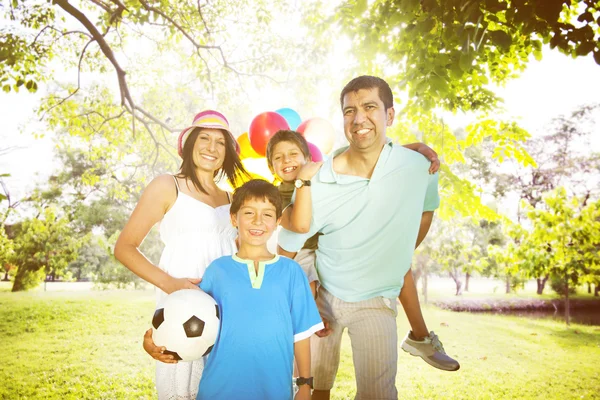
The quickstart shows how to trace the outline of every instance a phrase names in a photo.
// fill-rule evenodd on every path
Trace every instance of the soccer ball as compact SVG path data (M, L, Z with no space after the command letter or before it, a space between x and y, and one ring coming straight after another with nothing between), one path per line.
M152 319L153 331L152 337L155 345L167 347L165 353L173 355L176 360L189 361L197 360L210 353L217 338L220 324L220 314L218 306L213 298L203 291L191 289L184 289L172 293L164 298L157 308Z

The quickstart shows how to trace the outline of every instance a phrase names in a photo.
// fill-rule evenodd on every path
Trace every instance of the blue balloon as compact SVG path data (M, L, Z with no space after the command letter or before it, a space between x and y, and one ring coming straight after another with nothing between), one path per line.
M280 115L285 119L289 126L291 130L296 130L299 125L300 125L302 121L298 113L294 110L290 108L282 108L275 111L275 112Z

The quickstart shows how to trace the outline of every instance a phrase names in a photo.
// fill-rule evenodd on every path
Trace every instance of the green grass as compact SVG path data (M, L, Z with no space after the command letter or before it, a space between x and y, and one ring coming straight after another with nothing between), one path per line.
M141 348L142 334L149 327L154 303L153 291L69 292L46 292L12 293L1 290L0 295L0 340L4 348L0 355L0 399L156 399L153 386L154 362ZM452 373L439 371L399 350L397 384L400 399L600 399L600 327L573 325L569 329L562 323L549 320L450 312L424 306L424 314L430 328L438 333L448 353L458 358L462 366L460 371ZM342 361L332 399L352 399L355 392L354 377L349 340L346 336L343 345ZM402 312L398 318L399 336L403 337L409 326Z

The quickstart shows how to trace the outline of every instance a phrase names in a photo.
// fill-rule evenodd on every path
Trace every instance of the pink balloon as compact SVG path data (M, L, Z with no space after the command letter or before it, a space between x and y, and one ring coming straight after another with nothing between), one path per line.
M297 131L303 134L306 140L314 144L325 154L329 153L333 148L335 136L335 131L333 125L328 120L317 117L306 120L298 126Z
M288 130L290 129L288 124L284 117L274 112L265 112L257 115L252 121L248 131L248 135L250 143L255 152L264 157L266 154L266 150L267 144L271 137L279 130Z
M307 142L308 146L311 156L312 161L317 162L323 161L323 156L321 152L318 147L314 144L309 142Z

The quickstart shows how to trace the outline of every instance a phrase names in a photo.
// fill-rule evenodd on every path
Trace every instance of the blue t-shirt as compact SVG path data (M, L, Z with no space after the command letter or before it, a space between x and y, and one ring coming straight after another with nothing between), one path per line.
M252 261L241 259L235 255L222 257L212 262L206 270L199 287L214 298L221 310L221 324L218 338L208 358L199 387L197 399L206 400L253 400L257 399L272 400L292 399L293 349L294 342L305 339L324 326L311 293L307 279L300 266L294 261L285 257L276 256L271 260L259 263L258 274Z

